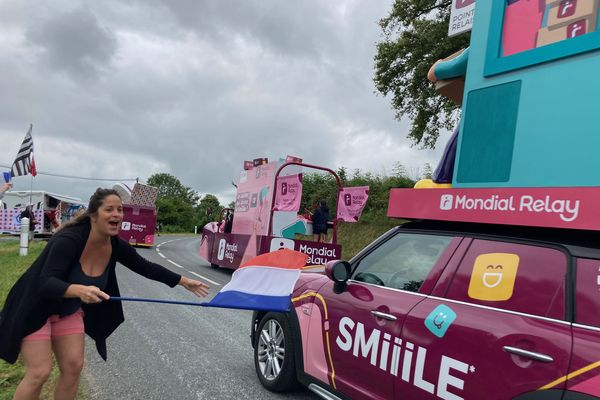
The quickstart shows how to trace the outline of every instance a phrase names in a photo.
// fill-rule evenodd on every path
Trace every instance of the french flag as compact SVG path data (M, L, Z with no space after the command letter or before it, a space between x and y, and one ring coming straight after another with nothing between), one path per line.
M208 303L203 303L203 306L263 311L288 312L290 307L291 296L294 286L301 273L301 269L306 265L307 255L290 249L281 249L272 252L263 254L253 258L240 266L233 274L230 282L222 288L220 292Z

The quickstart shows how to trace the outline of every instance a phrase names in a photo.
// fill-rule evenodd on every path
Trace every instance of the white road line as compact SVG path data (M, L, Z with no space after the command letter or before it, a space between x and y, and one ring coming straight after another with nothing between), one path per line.
M169 259L166 259L166 261L167 261L179 268L184 269L185 269L184 267L176 263Z
M219 286L221 286L222 285L218 283L205 277L201 275L191 271L186 271L194 275L211 283L214 285Z
M175 239L160 243L162 244L156 246L156 250L159 256L160 256L170 263L174 265L179 268L183 269L192 274L216 286L221 286L221 284L210 279L206 277L196 273L192 271L187 270L186 268L176 263L171 260L166 258L160 251L158 248L160 245L168 243L177 240L183 240L181 239Z

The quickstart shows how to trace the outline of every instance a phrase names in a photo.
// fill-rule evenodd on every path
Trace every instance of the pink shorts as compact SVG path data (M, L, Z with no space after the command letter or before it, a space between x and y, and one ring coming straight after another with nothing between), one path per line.
M83 312L80 308L73 314L60 318L59 315L54 315L50 316L45 324L38 330L23 338L23 340L49 340L53 337L62 336L72 334L83 334L84 332Z

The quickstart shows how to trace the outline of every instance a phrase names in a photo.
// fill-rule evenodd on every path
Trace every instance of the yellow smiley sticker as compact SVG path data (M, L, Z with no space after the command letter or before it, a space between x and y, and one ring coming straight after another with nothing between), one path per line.
M475 260L471 276L468 292L469 297L474 299L490 301L504 301L510 299L512 296L519 263L519 256L515 254L505 253L490 253L479 255Z

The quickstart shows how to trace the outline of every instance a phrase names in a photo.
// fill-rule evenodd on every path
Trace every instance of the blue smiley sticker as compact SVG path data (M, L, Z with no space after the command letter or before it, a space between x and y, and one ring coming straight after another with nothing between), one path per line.
M443 337L450 326L456 318L457 316L455 312L447 306L443 304L441 304L434 309L428 316L425 320L424 323L428 330L432 333L439 338Z

